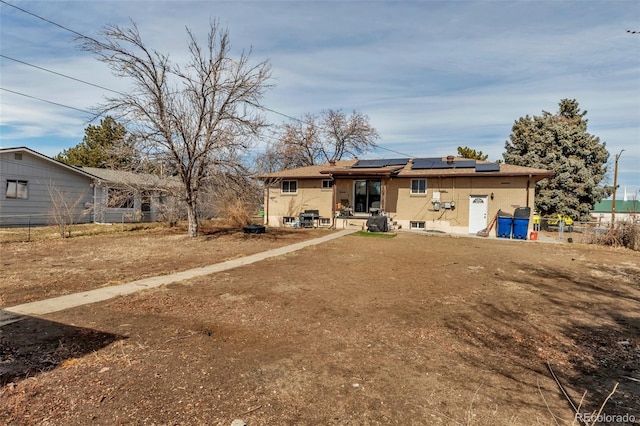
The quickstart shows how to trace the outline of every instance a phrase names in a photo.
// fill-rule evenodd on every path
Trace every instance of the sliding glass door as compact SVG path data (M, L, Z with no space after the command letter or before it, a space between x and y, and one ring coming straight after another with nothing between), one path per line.
M367 180L358 180L354 181L354 213L368 213L372 207L380 209L381 193L381 180L377 179L371 179Z

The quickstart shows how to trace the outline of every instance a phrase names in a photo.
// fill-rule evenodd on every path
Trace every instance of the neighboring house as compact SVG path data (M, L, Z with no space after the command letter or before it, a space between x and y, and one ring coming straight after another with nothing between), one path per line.
M265 185L265 225L284 226L296 223L301 213L317 210L319 217L317 223L322 226L363 228L370 214L380 212L388 217L391 225L401 229L432 230L454 233L475 233L487 227L499 210L512 214L517 207L534 207L535 182L554 174L548 170L479 161L448 156L433 158L362 160L357 159L275 172L259 176Z
M94 196L94 221L100 223L127 222L151 222L160 220L160 214L166 201L168 185L175 187L175 182L156 175L137 173L126 171L88 167L78 167L79 169L96 177L93 188Z
M152 221L158 220L167 182L157 176L105 169L73 167L25 147L17 148L0 148L0 226L41 225L54 223L54 212L63 208L67 217L72 217L73 223Z
M621 200L616 200L615 209L615 221L629 221L636 222L640 220L640 200L631 200L627 201ZM592 221L611 224L612 212L612 200L604 200L595 204L590 214Z

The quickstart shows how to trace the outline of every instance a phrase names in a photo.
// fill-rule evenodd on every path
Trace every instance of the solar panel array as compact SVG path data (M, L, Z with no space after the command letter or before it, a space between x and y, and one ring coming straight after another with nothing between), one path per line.
M458 160L449 162L439 157L431 158L418 158L414 159L411 168L414 170L452 169L468 169L475 168L476 172L500 172L500 165L496 163L478 163L474 160ZM381 168L389 166L403 166L407 164L409 160L408 158L401 158L397 159L384 159L360 160L351 168Z

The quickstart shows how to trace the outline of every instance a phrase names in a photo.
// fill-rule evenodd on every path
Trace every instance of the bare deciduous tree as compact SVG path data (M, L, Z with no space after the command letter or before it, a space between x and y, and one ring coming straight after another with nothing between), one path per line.
M67 232L67 228L81 220L86 215L90 213L90 209L86 208L80 206L86 197L88 190L86 190L78 196L74 196L71 194L61 191L59 187L52 181L48 181L46 186L51 202L51 208L49 213L52 221L58 226L61 238L66 238Z
M379 137L377 132L371 125L367 116L359 112L355 111L349 116L339 110L325 110L318 116L308 113L300 119L292 120L282 126L282 131L277 140L258 160L258 166L261 171L268 172L279 170L312 165L325 162L340 160L347 156L356 156L368 150L376 147L376 141Z
M112 25L102 31L103 41L85 37L80 39L82 48L97 55L98 59L109 65L116 76L129 78L133 88L125 94L110 98L100 109L101 113L117 113L120 118L128 120L130 130L147 153L170 158L175 165L183 187L182 191L187 209L189 236L196 236L198 229L198 193L212 174L211 170L234 169L237 152L249 149L251 136L255 136L265 124L260 113L260 102L272 73L268 61L250 64L250 50L232 58L228 31L219 27L218 22L211 22L206 46L201 46L192 32L187 28L189 59L183 67L171 62L168 55L149 48L143 41L134 22L130 29Z

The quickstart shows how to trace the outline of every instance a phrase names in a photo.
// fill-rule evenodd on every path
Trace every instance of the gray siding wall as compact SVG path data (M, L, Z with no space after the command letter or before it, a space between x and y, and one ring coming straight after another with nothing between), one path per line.
M160 195L158 191L151 191L146 196L150 202L150 211L143 211L143 196L141 192L132 193L133 203L133 208L120 208L108 207L108 192L109 186L103 184L95 187L95 204L96 208L94 213L95 221L99 223L120 223L143 222L153 222L159 220L160 199Z
M56 188L70 206L79 200L74 211L75 223L84 223L93 221L91 211L86 209L84 205L90 205L93 201L93 189L91 185L92 179L53 163L32 155L26 152L21 153L22 159L18 159L15 152L0 153L0 226L13 225L40 224L52 224L53 203L49 188ZM6 198L7 180L15 180L27 181L28 193L28 199Z

